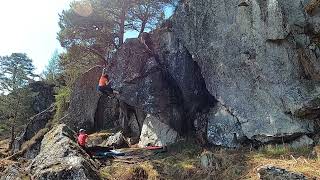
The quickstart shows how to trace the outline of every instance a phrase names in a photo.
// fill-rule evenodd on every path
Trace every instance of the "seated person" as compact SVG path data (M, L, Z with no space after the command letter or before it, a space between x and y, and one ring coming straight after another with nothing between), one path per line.
M104 68L101 76L99 81L98 90L102 93L107 95L114 94L119 94L119 92L112 89L109 79L109 78L106 72L106 69Z
M83 129L81 129L79 130L79 134L77 140L77 141L80 147L82 147L87 153L88 154L91 156L99 152L111 152L109 151L113 149L112 147L107 147L95 146L89 147L87 146L88 136L86 133L87 132Z
M87 149L86 145L88 137L88 136L85 131L84 129L80 129L79 132L79 136L78 134L77 141L78 145L84 149L85 151L87 150L86 147Z

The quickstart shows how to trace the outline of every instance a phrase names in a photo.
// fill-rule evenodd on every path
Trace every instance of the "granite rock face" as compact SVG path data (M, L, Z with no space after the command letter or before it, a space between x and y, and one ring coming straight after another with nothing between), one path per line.
M4 170L4 171L0 178L0 180L23 180L23 175L21 171L22 171L21 168L20 168L16 165L12 165L8 167Z
M304 10L303 6L305 2L301 0L255 0L242 2L235 0L230 1L218 0L186 0L180 4L173 19L173 32L199 65L208 90L237 120L242 131L247 138L264 142L272 141L282 137L289 137L297 134L314 133L313 121L305 117L298 117L294 115L319 96L319 65L318 46L313 46L316 29L312 24L319 19L319 16L310 17Z

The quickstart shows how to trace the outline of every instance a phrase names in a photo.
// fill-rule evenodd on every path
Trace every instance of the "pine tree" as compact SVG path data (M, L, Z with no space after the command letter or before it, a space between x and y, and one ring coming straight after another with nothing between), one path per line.
M61 73L60 62L60 58L58 50L56 49L52 55L52 56L49 61L47 66L46 66L44 71L43 74L45 76L45 80L49 82L49 83L56 84L56 82L59 77Z
M0 83L1 91L2 95L0 105L0 111L5 118L7 119L7 123L10 124L12 133L10 147L11 148L14 137L14 128L26 123L27 119L32 115L32 110L31 105L34 94L27 87L30 81L32 81L35 76L34 72L34 67L30 58L28 58L26 54L20 53L14 53L10 56L0 57Z

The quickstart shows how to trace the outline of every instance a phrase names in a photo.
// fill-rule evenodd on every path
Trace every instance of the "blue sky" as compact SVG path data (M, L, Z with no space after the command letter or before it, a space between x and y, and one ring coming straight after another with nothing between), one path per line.
M62 12L63 9L68 9L69 5L72 0L1 0L0 13L0 20L1 24L0 33L0 56L11 55L11 53L18 52L26 53L33 61L36 68L36 73L41 73L56 48L61 49L60 45L56 38L59 29L58 22L59 18L58 14ZM171 11L170 9L166 11L167 16L171 15ZM135 36L135 33L129 33L128 36Z
M56 39L56 33L59 31L59 27L57 23L59 18L58 13L67 8L71 0L1 0L0 13L0 20L1 24L0 33L0 56L9 55L14 52L22 52L27 54L34 62L37 69L37 73L41 72L45 66L56 48L60 47L59 43Z

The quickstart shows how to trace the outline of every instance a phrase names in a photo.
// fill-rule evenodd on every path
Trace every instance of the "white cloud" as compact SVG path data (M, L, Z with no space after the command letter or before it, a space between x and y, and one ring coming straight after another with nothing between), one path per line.
M58 22L59 18L58 14L64 9L67 9L71 0L0 0L0 20L1 24L0 31L0 56L9 55L14 52L23 52L27 53L29 57L33 59L35 65L38 73L42 71L47 62L54 50L54 49L59 47L59 43L56 39L56 34L59 30Z

